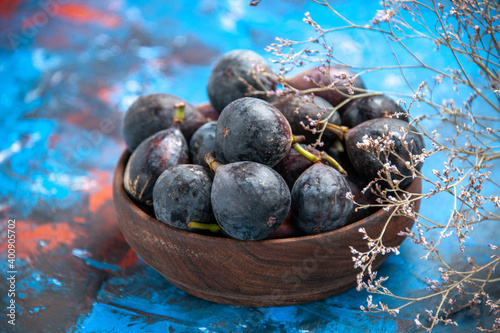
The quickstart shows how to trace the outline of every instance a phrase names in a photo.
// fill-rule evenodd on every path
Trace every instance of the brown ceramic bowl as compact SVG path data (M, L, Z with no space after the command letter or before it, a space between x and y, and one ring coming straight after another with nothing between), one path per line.
M130 154L124 152L115 170L113 186L113 194L116 217L120 228L129 244L146 263L159 272L171 283L188 293L210 301L241 306L253 306L262 307L291 305L319 300L346 290L356 285L356 275L359 271L355 270L349 245L359 250L367 249L366 242L359 230L363 226L371 237L379 235L390 213L380 210L366 218L337 230L320 234L281 239L271 239L259 241L242 241L234 239L197 234L174 228L156 220L153 214L135 204L123 189L123 177L125 166ZM387 246L399 246L405 238L397 233L413 226L414 220L403 217L396 217L390 222L382 242ZM421 182L419 178L409 185L407 190L413 193L421 193ZM377 268L388 256L379 255L372 267ZM418 211L419 201L414 208Z

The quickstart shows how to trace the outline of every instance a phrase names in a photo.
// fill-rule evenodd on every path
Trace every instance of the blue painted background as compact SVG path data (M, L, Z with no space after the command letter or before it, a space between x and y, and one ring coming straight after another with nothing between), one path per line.
M422 311L421 304L395 318L384 315L365 314L358 308L365 303L367 293L353 290L314 303L280 308L247 308L221 305L198 299L179 290L142 262L128 247L116 225L111 198L111 181L113 169L124 147L120 131L122 114L139 95L164 91L183 98L195 105L208 102L205 87L212 63L221 54L236 48L251 49L269 58L264 49L277 35L300 41L315 35L301 20L307 10L321 24L332 26L342 23L320 6L301 0L263 1L258 7L249 7L246 0L154 1L123 0L74 2L70 0L29 1L0 1L0 207L2 245L6 242L6 220L16 218L17 246L17 325L13 329L2 317L0 331L37 332L333 332L341 331L372 332L416 331L413 321L415 310ZM436 270L436 264L419 260L419 248L405 241L400 255L390 257L380 270L380 275L391 276L386 286L407 296L419 295L426 286L424 278ZM390 63L391 54L383 42L370 35L345 31L335 43L336 54L356 67ZM337 10L360 24L368 23L379 7L376 1L353 2L333 1ZM491 227L475 234L468 244L467 252L480 258L487 252L482 244L500 239L499 228ZM368 89L408 92L389 70L383 79L378 74L363 76ZM479 316L469 310L455 315L465 333L491 320L484 311ZM422 202L421 212L438 220L447 218L448 211L444 202ZM444 67L448 55L435 53L430 45L423 45L420 56L435 66ZM0 268L6 272L6 248L2 246ZM435 166L442 169L442 162L430 161L423 169L428 172ZM423 78L410 73L410 79L417 85ZM449 244L449 254L457 253L456 244ZM440 326L436 332L453 331L450 327ZM7 292L1 292L2 303L8 301ZM439 93L446 97L446 86ZM394 306L394 300L384 300Z

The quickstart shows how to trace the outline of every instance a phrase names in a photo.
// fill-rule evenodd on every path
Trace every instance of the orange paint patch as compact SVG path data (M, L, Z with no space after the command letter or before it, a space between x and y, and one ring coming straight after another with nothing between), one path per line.
M89 203L89 210L95 214L99 209L101 207L107 203L107 202L112 200L112 187L110 179L109 180L110 175L106 172L100 172L96 171L92 173L98 184L103 185L97 192L90 194Z
M58 15L62 18L77 24L97 23L107 28L115 28L121 23L121 19L117 15L101 10L90 7L85 4L81 3L70 3L66 4L62 4L59 6Z
M54 15L70 22L80 24L98 23L99 24L106 28L116 28L121 23L121 19L117 15L90 7L85 4L75 3L71 3L67 4L59 4L55 9ZM43 26L52 18L44 12L38 12L38 18L35 13L33 16L24 19L21 26L24 31L34 26ZM11 13L15 8L10 7L4 11ZM12 3L17 6L16 0ZM2 11L0 8L0 14Z
M45 253L62 245L66 245L71 246L74 240L79 239L79 234L66 222L51 223L40 225L30 222L18 221L16 224L16 231L18 242L16 242L16 247L18 258L34 258L39 251Z
M86 221L84 217L74 217L73 220L74 222L79 223L85 223Z

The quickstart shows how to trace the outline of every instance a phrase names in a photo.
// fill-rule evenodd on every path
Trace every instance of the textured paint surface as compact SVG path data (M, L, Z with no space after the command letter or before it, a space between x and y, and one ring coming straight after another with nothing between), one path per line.
M293 39L306 39L313 33L302 22L303 13L309 10L318 21L340 23L316 5L299 0L290 0L279 3L264 0L258 7L250 7L247 0L148 2L136 0L91 1L54 0L40 1L28 0L2 1L0 5L0 165L0 269L6 273L6 220L17 220L17 325L13 330L1 312L0 331L35 332L320 332L355 331L359 332L414 331L413 317L362 314L358 306L363 305L368 294L351 290L325 300L298 306L275 308L242 308L211 303L183 293L143 263L127 245L117 226L113 212L111 182L113 169L125 146L121 137L121 120L124 112L139 95L165 92L185 99L195 105L207 102L206 85L211 65L217 56L232 49L247 48L266 56L263 50L277 35ZM379 271L382 276L391 275L388 286L407 295L416 295L427 285L421 280L436 264L419 260L419 252L411 243L405 242L400 255L389 258ZM363 49L366 37L346 32L345 39L336 44L340 53L356 65L372 65L390 57L390 51L378 40ZM335 7L353 20L366 23L375 15L377 2L367 2L362 6L339 0ZM467 252L476 257L485 256L479 239L500 240L499 227L479 232L468 242ZM456 316L463 324L462 331L473 331L476 326L489 320L486 314L477 316L472 311L463 311ZM399 83L389 74L385 80L367 75L365 82L368 88L391 89ZM420 209L437 219L446 218L446 201L437 206L425 201ZM447 59L430 54L425 60L442 68ZM2 280L0 287L2 305L7 303L6 282ZM436 331L449 332L452 328L440 326ZM425 165L423 171L432 170L432 165Z

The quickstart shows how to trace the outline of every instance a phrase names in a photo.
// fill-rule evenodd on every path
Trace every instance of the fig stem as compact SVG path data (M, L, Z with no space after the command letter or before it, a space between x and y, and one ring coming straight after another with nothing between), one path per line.
M184 119L185 103L181 102L180 103L176 103L174 106L175 112L174 119L174 123L182 123Z
M304 135L292 135L292 146L298 143L301 143L305 141L306 139Z
M316 156L308 151L299 144L296 144L292 147L303 156L313 163L316 163L321 161L321 159Z
M317 163L323 161L324 161L328 162L331 166L342 174L342 176L346 177L347 173L337 161L332 157L324 152L320 152L320 158L313 154L308 151L300 145L296 144L292 147L303 156L313 163Z
M344 140L345 138L345 134L348 132L349 128L345 126L341 126L329 123L327 123L326 128L327 129L332 132L333 132L338 135L341 140Z
M208 230L212 232L219 232L221 229L219 225L217 224L202 223L198 222L193 222L193 221L188 223L188 227L191 228L201 230Z
M205 161L209 166L211 171L217 172L217 170L220 166L224 165L216 158L215 153L215 151L211 151L205 155Z
M334 168L342 174L342 176L347 177L347 173L342 167L334 158L322 151L321 154L321 160L328 162Z

